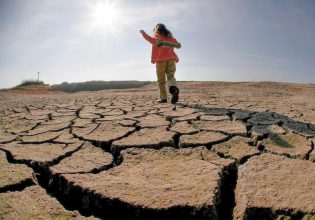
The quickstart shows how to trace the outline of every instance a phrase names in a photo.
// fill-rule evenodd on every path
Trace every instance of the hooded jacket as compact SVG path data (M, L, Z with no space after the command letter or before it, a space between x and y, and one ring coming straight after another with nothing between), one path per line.
M154 38L145 33L142 33L143 37L150 43L152 44L152 46L151 63L155 63L173 60L177 63L179 61L178 57L174 51L174 47L176 48L180 48L181 44L177 42L178 41L174 38L167 37L169 38L167 38L159 34L156 34Z

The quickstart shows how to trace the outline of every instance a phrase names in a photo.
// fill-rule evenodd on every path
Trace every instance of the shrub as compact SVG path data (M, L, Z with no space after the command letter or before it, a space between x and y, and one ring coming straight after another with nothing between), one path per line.
M35 86L44 85L44 82L43 81L39 81L31 79L29 80L23 80L22 83L15 87L22 87L31 86Z

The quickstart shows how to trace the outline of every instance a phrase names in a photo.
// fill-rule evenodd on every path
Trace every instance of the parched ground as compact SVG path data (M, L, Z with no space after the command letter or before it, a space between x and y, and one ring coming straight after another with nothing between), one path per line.
M72 94L59 93L31 94L13 92L0 92L0 219L270 219L315 219L315 152L314 148L315 132L315 84L291 84L264 82L260 83L183 82L178 84L181 91L178 104L157 104L157 88L154 83L138 89L83 92Z

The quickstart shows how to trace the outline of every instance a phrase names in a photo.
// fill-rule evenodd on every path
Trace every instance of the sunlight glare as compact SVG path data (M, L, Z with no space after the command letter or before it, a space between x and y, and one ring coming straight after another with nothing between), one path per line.
M117 2L111 1L100 1L93 5L93 6L91 11L93 19L93 25L100 28L104 27L112 29L112 31L117 28L117 27L122 20L122 14L120 9L116 3Z

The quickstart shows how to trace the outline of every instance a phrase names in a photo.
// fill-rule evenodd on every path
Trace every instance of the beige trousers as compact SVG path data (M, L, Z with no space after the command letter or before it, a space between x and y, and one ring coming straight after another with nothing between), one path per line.
M176 80L174 76L176 69L176 62L171 60L172 61L168 61L156 63L157 85L158 84L160 95L160 99L167 99L166 81L166 77L167 79L168 87L172 86L176 86Z

